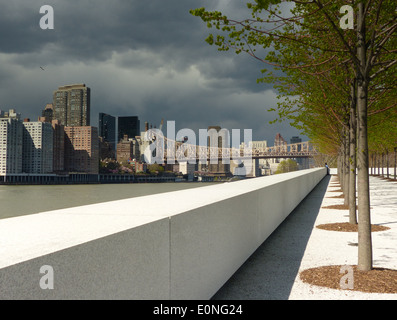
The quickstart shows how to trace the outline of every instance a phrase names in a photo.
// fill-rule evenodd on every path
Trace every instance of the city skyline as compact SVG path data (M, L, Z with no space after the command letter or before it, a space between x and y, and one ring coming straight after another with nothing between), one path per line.
M86 175L78 177L77 181L94 182L89 179L99 179L100 167L104 167L104 173L115 170L114 164L108 169L109 161L116 160L120 167L127 163L133 165L135 170L147 170L141 164L145 162L151 166L157 162L164 169L173 172L180 172L189 173L189 181L193 181L193 175L196 170L230 178L236 175L252 176L259 176L264 174L259 171L261 165L271 166L265 161L260 164L258 160L262 157L266 158L271 155L275 158L280 156L287 157L302 156L295 153L298 147L291 145L289 150L286 141L278 132L273 145L284 148L276 151L281 154L263 154L266 150L267 141L253 141L250 133L249 140L239 145L247 155L243 144L256 145L256 151L242 162L233 162L233 170L230 166L230 158L224 158L222 150L222 161L216 158L216 163L207 160L207 148L198 150L195 145L177 140L178 147L173 144L166 146L175 149L176 155L181 147L184 151L182 157L177 155L177 168L175 164L175 154L171 153L164 159L161 143L164 139L154 135L151 141L159 140L160 145L154 144L156 152L151 148L148 155L148 142L146 133L143 141L140 133L139 126L140 122L137 116L123 117L118 117L118 135L124 137L117 145L117 150L116 154L110 150L113 149L103 134L108 129L113 129L113 136L116 131L113 125L115 118L104 114L99 114L99 120L103 127L99 129L93 126L65 126L61 123L67 119L72 124L84 117L78 112L76 118L68 116L66 111L64 119L57 118L60 113L53 114L45 111L52 110L52 105L47 104L37 121L32 121L28 118L22 118L22 114L11 108L8 112L0 111L0 142L1 146L0 167L0 174L2 182L20 183L33 182L38 183L65 182L66 175L81 173ZM228 137L228 130L217 126L209 126L206 132L207 146L211 148L230 148L231 144ZM201 163L196 161L204 156L207 162ZM66 107L68 98L62 100L62 105ZM54 93L54 105L60 104L55 99L58 95ZM309 143L306 143L306 153L309 153ZM145 130L149 129L149 124L145 121ZM241 165L245 168L244 173L240 172ZM108 121L113 124L110 127L106 126ZM301 139L293 137L290 142ZM126 168L130 174L132 169ZM189 167L186 162L193 165ZM101 137L97 134L101 131ZM192 138L191 134L187 138Z
M139 115L123 115L123 116L112 114L108 112L100 112L96 114L92 114L89 103L88 105L88 113L91 113L91 118L97 119L92 125L90 122L81 123L85 126L91 126L97 128L99 137L105 138L105 141L112 142L113 140L109 139L107 130L111 129L113 131L115 145L123 139L124 134L128 131L135 132L136 136L129 136L130 139L138 136L149 128L158 128L158 124L145 121L143 126ZM62 124L62 117L59 117L59 113L54 112L56 108L55 106L56 96L58 92L62 92L66 88L83 87L88 90L88 96L90 96L91 89L85 84L64 84L58 86L58 89L53 90L53 102L45 104L44 108L38 109L36 113L32 113L32 118L25 115L14 108L0 108L0 112L8 114L9 111L15 111L21 120L25 119L34 122L38 122L56 120ZM303 135L304 141L301 135L289 136L284 133L277 132L274 137L270 137L269 140L259 137L259 139L252 137L252 141L266 141L268 146L273 146L273 140L277 145L276 141L280 135L283 140L282 136L286 137L286 144L307 141ZM129 129L125 128L120 131L120 121L124 121L123 126L126 126L130 121L133 127ZM163 126L163 118L160 124L162 128L163 133L167 133L166 124ZM68 115L69 121L73 120L73 116ZM79 115L79 120L83 119L84 115ZM113 122L109 128L107 128L112 120ZM211 125L207 128L219 126ZM292 141L297 138L300 141ZM76 124L75 124L71 126L81 126ZM220 127L220 128L229 130L230 129Z
M217 9L237 17L246 17L249 12L245 8L245 4L226 1L169 1L165 7L161 1L152 0L149 5L136 1L125 2L119 1L112 6L103 1L98 1L95 10L91 10L90 3L83 1L78 3L79 10L75 12L74 4L57 1L48 1L54 9L55 26L53 30L42 30L39 25L40 1L17 1L11 6L3 4L0 14L1 34L3 39L9 39L0 45L0 80L3 84L0 90L0 110L16 109L25 116L34 120L47 103L52 103L52 93L61 84L86 83L91 89L91 125L98 127L98 114L102 112L115 116L137 115L142 123L146 121L158 127L162 119L176 122L177 129L190 128L195 131L215 124L228 129L253 129L253 140L272 140L279 131L286 137L303 136L287 123L269 125L269 121L274 120L276 115L266 110L277 105L277 95L271 85L257 84L256 79L261 77L261 70L264 65L247 56L230 53L221 54L204 41L210 31L196 18L190 15L189 10L202 6ZM18 10L18 19L10 19L9 12ZM25 94L17 94L20 89Z

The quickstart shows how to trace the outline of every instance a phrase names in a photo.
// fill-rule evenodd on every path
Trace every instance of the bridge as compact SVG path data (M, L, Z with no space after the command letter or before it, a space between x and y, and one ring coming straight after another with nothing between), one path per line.
M152 155L146 153L147 158L156 161L159 163L175 163L175 161L182 162L186 161L196 163L196 161L203 163L209 161L212 163L216 163L221 160L227 163L232 159L236 161L253 159L290 158L310 158L318 154L317 150L309 141L262 148L253 148L250 145L238 148L230 147L222 147L190 144L189 142L176 141L163 136L160 140L155 137L151 137L152 141L151 147Z

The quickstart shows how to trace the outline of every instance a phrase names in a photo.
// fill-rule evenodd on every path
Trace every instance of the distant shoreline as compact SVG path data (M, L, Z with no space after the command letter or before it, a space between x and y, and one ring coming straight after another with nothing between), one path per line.
M227 182L241 179L237 177L202 176L200 180L195 177L185 177L169 175L142 175L120 174L92 174L72 173L70 174L61 175L53 174L44 175L34 174L21 174L0 176L0 185L61 185L84 184L118 184L141 183L164 183L199 182Z

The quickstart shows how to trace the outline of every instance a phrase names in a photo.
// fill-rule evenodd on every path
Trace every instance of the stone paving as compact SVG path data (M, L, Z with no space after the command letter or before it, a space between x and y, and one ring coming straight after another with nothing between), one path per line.
M366 293L352 290L339 290L310 285L302 282L298 273L309 268L330 265L357 265L357 232L340 232L323 230L315 227L320 224L340 222L348 222L348 210L328 209L322 207L337 204L343 204L343 199L337 198L332 198L342 193L332 191L340 189L336 183L336 176L326 176L266 241L257 250L221 289L214 295L213 299L226 300L345 300L353 299L366 300L397 300L397 294ZM373 251L373 263L374 267L397 269L397 183L371 176L370 181L371 203L371 223L387 226L390 230L372 233Z

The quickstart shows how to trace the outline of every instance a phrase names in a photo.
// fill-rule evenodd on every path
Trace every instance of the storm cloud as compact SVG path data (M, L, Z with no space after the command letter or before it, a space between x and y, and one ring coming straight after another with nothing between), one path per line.
M254 140L267 140L271 146L278 131L287 139L300 133L286 123L269 125L276 115L266 111L277 105L277 96L271 85L257 84L255 80L261 76L260 70L264 67L260 62L246 55L237 55L232 52L219 52L204 41L210 31L200 19L189 14L189 10L200 7L219 10L238 19L246 18L250 14L244 2L224 0L150 0L146 1L126 0L84 0L78 1L44 0L13 0L0 3L0 110L14 108L24 116L36 120L47 103L51 103L53 91L64 84L84 83L91 88L91 124L98 125L98 112L105 112L115 116L138 115L142 123L146 121L158 126L162 118L176 122L177 129L189 128L195 131L215 124L228 129L252 129ZM51 5L54 10L54 30L42 30L38 24L42 15L38 12L43 5Z

